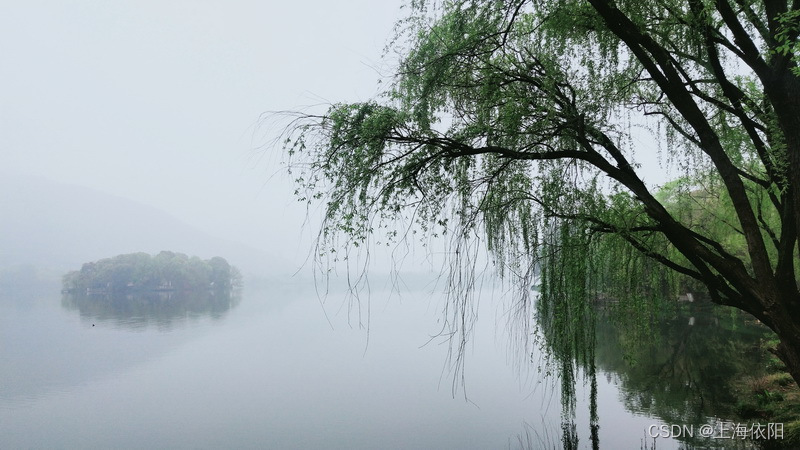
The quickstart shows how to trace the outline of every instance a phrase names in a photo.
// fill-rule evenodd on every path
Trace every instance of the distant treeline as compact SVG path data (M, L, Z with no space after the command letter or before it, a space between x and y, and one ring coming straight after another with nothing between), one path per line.
M218 290L228 290L241 284L241 276L239 270L221 257L214 257L208 260L203 260L198 257L189 257L185 254L162 250L156 257L145 253L126 254L93 262L85 263L80 270L67 273L63 278L63 287L66 292L75 293L111 293L145 291Z

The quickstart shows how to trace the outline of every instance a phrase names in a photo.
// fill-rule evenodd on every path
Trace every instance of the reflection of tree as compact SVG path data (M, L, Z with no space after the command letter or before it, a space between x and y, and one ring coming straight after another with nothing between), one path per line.
M230 291L210 290L212 291L164 292L152 292L112 295L93 295L65 294L62 298L62 306L67 309L78 311L81 317L97 322L113 322L126 327L135 328L151 325L162 327L170 327L185 321L205 317L217 320L225 316L227 312L241 301L240 291Z
M635 327L625 321L625 317L597 321L596 362L598 369L619 384L623 403L628 410L656 417L669 424L706 424L710 417L734 418L737 398L731 383L746 374L751 374L763 366L764 355L758 351L758 342L769 333L764 327L747 321L744 315L717 307L677 309L657 322L646 339L632 337Z
M571 431L574 408L574 383L581 373L591 385L590 414L596 414L596 376L605 376L619 385L621 400L628 411L658 418L668 424L700 426L714 417L732 420L736 418L737 397L732 383L746 375L753 375L765 365L765 355L759 351L759 342L770 334L768 329L749 320L740 312L715 306L669 306L657 308L658 314L650 320L643 322L640 316L627 313L621 309L599 307L579 309L556 303L549 305L539 305L537 318L552 365L561 379L562 404L567 412L562 419L564 449L576 446L577 435ZM597 430L592 428L592 446L597 446Z
M578 378L583 375L590 384L590 402L589 407L590 425L590 437L593 449L599 448L597 402L597 389L595 365L595 314L589 302L566 301L564 296L557 301L537 301L536 306L536 318L544 339L547 363L554 368L560 380L562 415L562 444L564 449L577 449L579 445L577 430L574 422L576 402L575 389ZM579 271L584 268L572 266L572 269ZM566 295L563 291L554 295ZM565 254L570 249L564 249Z

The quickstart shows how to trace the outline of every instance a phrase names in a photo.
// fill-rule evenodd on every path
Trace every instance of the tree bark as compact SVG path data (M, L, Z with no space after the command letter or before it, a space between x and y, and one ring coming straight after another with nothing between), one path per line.
M780 341L779 345L775 348L773 352L786 366L787 370L795 381L798 386L800 386L800 323L797 319L798 315L798 311L790 306L798 300L795 298L788 298L780 302L776 302L773 310L767 313L766 319L772 323L766 323L776 334Z
M786 365L786 369L792 377L797 385L800 386L800 342L795 342L789 343L788 340L781 339L781 341L773 353Z

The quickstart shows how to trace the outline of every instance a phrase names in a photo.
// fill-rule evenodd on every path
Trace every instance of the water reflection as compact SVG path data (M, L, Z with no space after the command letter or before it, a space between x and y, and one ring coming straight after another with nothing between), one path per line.
M760 343L769 337L770 331L747 315L739 311L707 304L665 307L645 329L631 315L619 314L602 308L597 312L595 360L597 373L618 386L620 400L628 411L655 418L666 424L679 426L685 429L696 430L707 424L723 432L724 422L737 422L737 398L736 383L746 376L756 376L763 372L767 357L760 349ZM717 448L720 440L703 438L696 433L695 437L684 433L679 439L682 448ZM726 448L755 448L753 441L725 442Z
M709 306L675 308L655 323L648 339L637 338L635 328L625 321L599 320L596 328L597 336L596 363L599 370L619 385L621 398L626 408L633 412L657 417L669 424L704 424L712 417L735 418L737 397L733 382L746 375L756 375L765 366L766 357L759 349L760 341L768 337L770 331L744 314L734 310Z
M771 336L771 332L751 317L739 311L710 304L695 303L690 305L663 304L652 312L651 320L643 320L640 314L632 314L613 304L596 304L585 309L555 309L550 311L539 308L537 317L550 359L548 363L555 368L561 382L563 408L560 447L566 449L591 447L600 448L600 440L595 417L598 376L601 385L617 387L619 401L627 411L639 416L652 418L654 423L661 423L696 430L707 424L724 433L725 424L741 422L750 425L752 421L738 420L739 397L736 389L745 378L762 376L768 359L760 344ZM584 384L588 394L589 426L576 432L575 409L576 384ZM705 439L684 435L669 443L659 438L658 449L665 444L674 448L719 448L720 439ZM740 440L725 443L725 448L756 448L753 442ZM656 441L642 429L647 441L642 443L643 448L656 448ZM576 323L581 325L568 333L563 330ZM572 331L578 332L578 339L571 336ZM559 316L570 320L557 322ZM599 417L602 422L615 419ZM588 425L579 421L581 429Z
M313 291L300 284L244 293L250 298L241 303L236 296L147 295L140 297L61 297L57 286L40 294L0 298L0 360L0 434L8 448L178 448L263 448L267 442L273 448L379 448L390 440L403 448L657 448L661 450L695 447L695 441L644 440L649 424L705 422L709 417L733 418L736 398L730 381L743 372L754 376L760 354L750 352L766 331L737 313L700 308L663 311L649 333L638 333L636 324L607 310L595 310L599 320L587 325L593 332L596 387L577 388L576 419L558 415L559 383L550 378L532 392L519 388L516 372L506 369L504 355L498 351L492 320L479 321L468 382L470 399L481 407L454 398L438 385L447 349L421 345L427 332L436 328L438 315L430 313L428 293L415 295L374 308L368 350L362 332L348 328L345 316L332 316L333 330ZM483 317L493 312L491 302L481 303ZM586 413L594 409L600 413L599 423ZM725 449L742 442L725 440ZM575 376L583 381L583 368ZM186 422L201 424L187 429ZM594 396L599 406L591 408Z
M59 295L59 285L45 285L26 290L0 291L0 397L0 406L29 403L55 393L68 392L80 386L111 378L160 357L178 346L204 335L217 326L242 301L239 292L209 292L189 293L169 292L114 296L89 296Z
M97 295L63 294L61 304L65 309L78 311L82 319L98 325L111 325L116 328L138 329L153 326L159 329L171 329L187 322L205 318L220 320L241 301L240 291L220 290L201 291L144 292L140 293Z

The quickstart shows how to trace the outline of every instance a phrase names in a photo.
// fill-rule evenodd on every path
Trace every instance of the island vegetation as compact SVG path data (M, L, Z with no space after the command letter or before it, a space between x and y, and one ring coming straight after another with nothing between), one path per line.
M125 254L83 264L80 270L67 273L63 278L63 288L66 293L95 294L110 294L136 292L218 290L229 290L241 285L241 275L238 269L219 255L205 261L197 256L190 257L182 253L163 251L154 256L146 253Z

